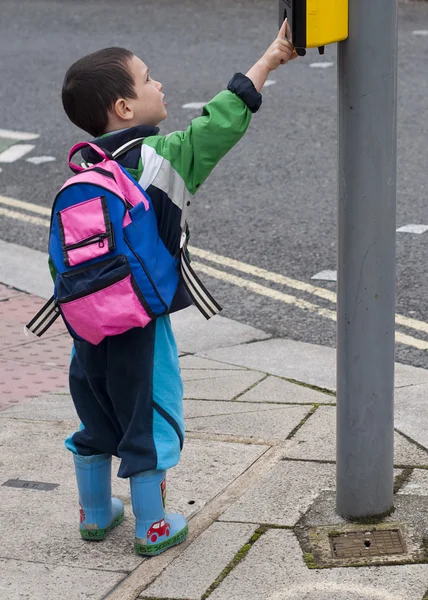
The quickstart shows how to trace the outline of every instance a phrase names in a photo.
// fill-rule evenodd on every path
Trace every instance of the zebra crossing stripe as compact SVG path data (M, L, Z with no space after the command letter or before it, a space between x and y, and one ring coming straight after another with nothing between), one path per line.
M26 155L29 152L36 147L32 144L20 144L16 142L28 142L36 139L40 137L39 134L8 130L4 129L0 129L0 163L12 163Z
M23 132L0 129L0 138L4 138L15 141L28 141L38 139L41 135L37 134Z
M26 155L29 152L35 148L35 145L29 144L15 144L0 153L0 163L12 163Z

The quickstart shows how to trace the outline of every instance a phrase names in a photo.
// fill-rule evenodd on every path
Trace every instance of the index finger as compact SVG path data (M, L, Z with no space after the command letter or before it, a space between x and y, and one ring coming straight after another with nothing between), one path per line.
M286 21L285 36L287 40L291 43L292 43L292 34L290 26L288 22L288 19L284 20Z
M289 30L288 19L286 17L279 31L277 38L282 40L286 38L287 26Z

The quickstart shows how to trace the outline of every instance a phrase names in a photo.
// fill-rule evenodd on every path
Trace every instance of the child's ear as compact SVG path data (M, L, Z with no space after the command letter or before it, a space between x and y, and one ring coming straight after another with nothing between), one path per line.
M114 103L112 112L113 112L115 116L122 120L131 120L134 116L132 108L126 99L120 98Z

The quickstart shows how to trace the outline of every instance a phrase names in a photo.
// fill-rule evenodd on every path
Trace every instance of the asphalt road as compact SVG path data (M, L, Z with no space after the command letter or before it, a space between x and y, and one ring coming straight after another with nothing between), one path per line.
M29 164L24 158L1 166L0 195L49 207L57 190L68 175L65 156L71 145L85 137L64 117L60 100L60 89L66 68L79 56L108 45L128 46L148 64L154 77L163 83L168 103L169 118L162 126L162 132L183 129L199 111L181 108L185 103L207 101L225 86L235 71L246 71L272 41L277 31L277 9L276 0L212 0L178 0L111 1L74 2L0 0L0 96L1 102L0 129L40 133L31 156L50 155L57 160L41 165ZM192 212L192 245L308 283L316 272L336 266L336 160L337 156L336 69L336 48L332 45L321 59L315 50L270 75L276 84L264 89L264 104L241 143L221 162L197 196ZM427 160L428 36L413 36L413 30L428 30L428 3L400 4L399 47L399 145L397 226L428 223L427 204L428 176ZM207 283L225 307L224 314L278 335L325 345L335 345L335 323L312 311L263 296L208 276ZM420 235L397 233L397 313L428 322L428 284L426 274L428 254L428 233ZM46 251L48 228L0 216L0 239ZM397 360L428 368L427 351L397 343ZM311 295L246 275L248 279L313 302ZM333 62L333 68L317 69L309 65L320 60ZM402 332L427 341L428 334L402 328ZM334 304L318 297L316 305L334 310ZM335 283L311 282L334 291Z

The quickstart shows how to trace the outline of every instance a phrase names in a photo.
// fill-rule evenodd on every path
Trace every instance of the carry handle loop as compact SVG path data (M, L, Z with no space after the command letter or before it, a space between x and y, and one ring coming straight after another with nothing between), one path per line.
M87 142L80 142L71 148L68 157L68 163L70 168L73 172L78 173L83 172L85 169L81 166L71 162L72 157L83 148L89 147L95 152L104 160L109 160L112 158L109 152L108 154L102 149L93 143Z

